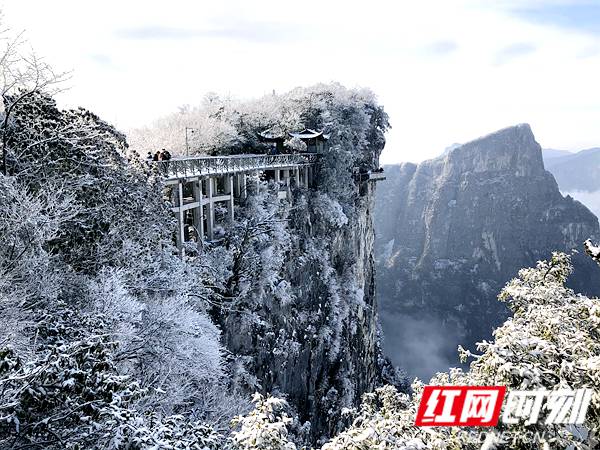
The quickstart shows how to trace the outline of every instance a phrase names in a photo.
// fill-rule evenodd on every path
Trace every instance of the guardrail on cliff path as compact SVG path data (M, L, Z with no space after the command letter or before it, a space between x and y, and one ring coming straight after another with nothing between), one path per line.
M257 170L263 170L310 165L315 164L319 156L315 153L295 153L296 154L261 155L249 154L245 155L217 156L188 157L176 158L165 161L150 161L166 179L175 179L209 175L217 175L240 172L249 172Z

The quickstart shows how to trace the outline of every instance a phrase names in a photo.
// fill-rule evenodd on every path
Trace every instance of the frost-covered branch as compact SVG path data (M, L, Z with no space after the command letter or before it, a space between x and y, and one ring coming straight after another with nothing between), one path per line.
M58 73L54 71L50 65L32 51L25 50L27 45L22 33L11 39L8 30L4 30L0 35L0 42L4 42L4 47L0 55L0 92L3 102L3 109L0 124L0 129L2 152L1 173L7 175L8 136L10 132L13 110L19 105L30 100L37 93L44 92L48 94L54 94L58 92L62 83L68 79L68 72Z

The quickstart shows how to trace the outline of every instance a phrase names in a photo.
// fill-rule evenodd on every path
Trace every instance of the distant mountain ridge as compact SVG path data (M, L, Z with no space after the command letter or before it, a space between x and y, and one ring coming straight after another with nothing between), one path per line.
M581 249L582 242L589 237L599 235L598 219L583 205L569 197L563 197L554 178L544 167L541 148L528 125L523 124L501 130L455 148L436 158L417 164L408 163L386 167L387 180L379 185L376 196L375 221L376 229L377 283L386 350L395 362L406 367L409 374L425 377L436 370L445 370L450 365L457 365L456 349L459 344L472 348L476 341L489 338L492 329L503 321L508 313L505 305L497 301L496 296L507 281L514 277L520 268L534 265L537 260L546 258L555 250ZM570 283L578 291L594 294L600 293L600 275L593 262L580 253L574 256L576 270Z
M558 156L547 155L546 151L542 152L546 169L550 171L554 176L562 192L580 191L593 192L600 190L600 148L591 148L574 153Z
M542 154L544 161L551 159L572 155L573 153L565 150L547 149L542 149Z

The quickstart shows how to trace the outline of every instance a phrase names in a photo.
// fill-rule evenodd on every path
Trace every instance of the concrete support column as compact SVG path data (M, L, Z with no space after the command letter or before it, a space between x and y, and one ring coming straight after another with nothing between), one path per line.
M243 175L244 174L235 174L234 176L233 174L234 188L234 195L236 198L240 198L241 197L240 180Z
M277 168L274 170L275 174L275 182L278 183L280 182L280 169Z
M233 186L234 180L233 176L228 176L225 180L225 184L226 188L225 188L229 195L228 206L228 210L229 220L232 225L234 221L234 203Z
M256 193L257 195L260 191L260 171L256 171L255 173L256 177Z
M214 205L213 201L214 185L214 178L210 177L206 179L207 187L207 199L208 203L206 205L207 230L207 235L209 240L214 240Z
M288 169L284 169L283 172L284 180L286 188L286 194L288 199L291 198L290 179L290 170Z
M225 175L223 176L224 194L231 194L233 190L232 186L230 182L232 179L233 178L229 175Z
M197 242L199 246L204 238L204 231L202 197L202 179L200 178L196 181L195 181L193 186L194 190L194 201L199 203L199 206L193 210L194 218L194 225L198 238Z
M300 187L300 173L299 168L297 165L294 169L295 183L296 187Z
M177 238L177 247L183 252L183 244L185 239L184 228L184 215L183 206L184 202L183 193L183 181L180 180L177 185L176 198L176 203L178 208L177 217L178 221Z
M240 175L241 194L240 198L245 199L247 198L247 182L246 175L247 174L243 173L241 174Z

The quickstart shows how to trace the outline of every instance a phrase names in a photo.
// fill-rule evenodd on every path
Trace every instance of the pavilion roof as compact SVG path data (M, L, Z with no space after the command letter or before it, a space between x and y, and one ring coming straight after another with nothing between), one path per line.
M301 139L314 139L321 138L325 140L326 140L330 137L328 135L324 135L322 131L318 131L311 129L305 129L299 132L289 132L290 136Z

